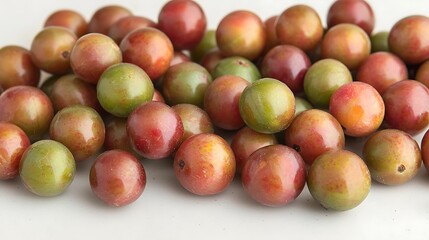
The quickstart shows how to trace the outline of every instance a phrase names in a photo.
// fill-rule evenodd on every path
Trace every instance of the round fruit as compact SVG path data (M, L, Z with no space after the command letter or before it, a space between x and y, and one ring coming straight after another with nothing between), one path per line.
M77 104L91 107L100 113L102 109L98 100L95 86L80 79L73 74L69 74L58 78L52 86L49 96L52 102L55 111L58 111L66 107L72 106Z
M63 27L51 26L52 27L47 27L40 31L33 39L31 46L31 53L32 59L35 65L41 69L49 73L54 74L64 74L70 71L70 53L72 49L76 42L77 38L75 34L68 29Z
M421 144L421 150L422 160L427 171L429 171L429 130L427 130L422 139Z
M359 156L347 150L337 150L328 152L318 157L311 166L308 172L307 184L310 192L314 199L318 201L324 208L340 211L349 210L356 207L364 201L370 191L371 183L371 177L368 168Z
M21 158L24 152L30 145L30 141L24 132L17 126L13 124L4 122L0 122L0 180L3 180L15 178L19 173L19 166Z
M277 140L274 134L265 134L257 132L248 127L244 127L238 131L234 136L231 143L231 148L234 153L236 161L236 172L241 173L244 166L250 155L257 150L265 146L277 144Z
M390 32L388 40L389 46L390 51L397 55L407 64L417 64L421 63L429 58L429 18L424 16L415 15L413 16L409 16L402 19L395 23Z
M49 15L44 24L44 27L53 26L57 26L64 27L68 29L74 33L77 37L81 37L82 36L88 32L88 24L84 17L79 13L75 11L66 9L67 10L60 10L56 11Z
M76 75L83 80L92 84L97 84L98 81L101 75L109 66L122 62L122 54L117 44L109 37L105 35L97 33L90 33L79 38L72 50L70 58L70 63L73 70Z
M149 19L145 17L139 16L135 16L131 15L131 16L124 17L115 22L109 29L109 30L107 35L113 39L117 44L121 44L120 43L127 34L135 30L146 27L156 27L156 23Z
M313 109L313 107L310 102L309 102L305 99L300 97L296 97L295 95L295 117L301 113L302 112L306 110Z
M385 110L383 99L376 89L370 85L362 82L353 82L344 85L337 89L333 94L330 101L329 112L336 118L343 128L345 134L354 137L361 137L366 136L374 132L379 128L383 121Z
M313 164L314 160L320 155L329 151L342 149L345 145L345 140L344 133L339 122L330 114L324 111L316 109L311 109L306 111L305 111L295 117L290 126L286 129L285 136L285 144L294 149L300 154L305 162L309 165Z
M139 154L145 158L152 159L159 159L168 157L175 151L183 136L184 130L182 122L179 115L169 106L160 102L153 101L142 104L138 107L129 115L127 125L127 132L134 150Z
M213 78L217 78L226 75L232 75L240 77L246 80L251 83L261 78L261 75L257 67L250 61L242 57L234 56L235 57L230 57L222 59L218 62L212 72Z
M371 43L371 51L372 53L377 52L389 52L388 37L389 39L389 32L385 31L383 31L375 34L370 37Z
M174 105L182 103L186 103L193 104L197 106L202 108L204 103L204 95L208 86L212 82L212 78L209 72L205 68L198 64L191 62L183 62L170 67L163 77L162 82L162 93L166 100L170 105Z
M204 108L215 126L228 130L235 130L244 126L245 124L240 115L239 106L239 100L243 91L250 83L242 78L231 75L225 75L214 80L208 87L205 93L204 100Z
M203 37L200 41L195 47L191 49L190 53L192 61L199 63L201 62L203 56L211 50L217 48L216 37L216 31L214 30L210 30L206 31Z
M184 133L181 142L194 135L202 133L214 133L214 130L212 122L208 114L202 109L192 104L177 104L171 108L179 115L183 125L184 129Z
M236 165L234 155L227 142L222 138L214 134L198 134L189 138L182 143L176 153L174 160L174 169L176 177L183 187L190 192L199 195L211 195L219 193L225 190L227 186L231 183L235 175Z
M24 48L18 46L10 45L4 47L0 49L0 87L4 90L14 86L22 85L37 86L40 80L40 71L38 67L33 63L30 52Z
M191 49L197 45L203 37L206 29L206 18L204 12L197 2L186 0L172 0L165 4L160 11L158 18L158 28L166 34L170 39L175 49L178 50Z
M140 197L144 190L146 185L146 174L143 165L130 153L120 150L110 150L99 155L93 164L90 171L89 180L92 190L97 197L107 204L115 207L119 207L127 205L135 201Z
M295 46L306 52L314 49L319 42L322 38L324 30L322 24L321 20L317 12L312 8L306 5L296 5L289 8L282 12L277 21L276 30L278 40L282 44L287 44Z
M338 61L333 59L325 59L317 62L310 67L304 79L304 91L309 101L314 105L318 107L327 108L329 104L331 96L338 88L347 83L352 82L352 76L350 72L345 65Z
M420 82L424 84L425 86L429 88L429 59L419 66L419 67L416 73L415 79Z
M264 78L257 81L246 87L240 97L239 106L240 114L247 126L258 132L265 133L277 133L287 128L294 118L295 108L295 101L293 93L285 84L278 80L269 78Z
M304 77L306 73L311 65L310 59L308 57L303 51L296 47L289 45L279 45L279 46L272 48L265 56L262 61L261 66L261 73L263 77L268 77L277 79L285 83L294 93L298 93L303 91L303 85Z
M402 131L391 129L387 129L378 132L371 136L366 142L363 148L363 157L371 173L373 179L383 184L392 185L398 185L409 181L417 174L422 162L420 150L417 142L408 134Z
M330 58L335 59L340 61L344 64L351 70L356 70L366 59L369 55L371 51L371 43L369 38L367 34L362 29L355 25L346 23L342 23L335 26L329 29L326 33L323 39L321 47L321 58Z
M134 154L127 132L126 127L127 129L127 119L111 116L106 119L105 124L105 138L104 145L105 149L110 150L118 149L119 150L123 150Z
M300 155L291 148L283 145L272 145L261 148L250 155L245 164L241 176L242 184L246 192L255 200L261 204L274 207L286 205L296 199L302 191L306 180L306 171L305 164Z
M374 28L375 22L375 17L372 9L368 2L359 0L338 0L333 3L328 11L327 23L329 28L341 23L349 23L354 24L360 27L370 36Z
M131 11L125 7L114 5L109 5L98 9L92 16L88 24L88 31L91 33L99 33L107 35L110 28L114 23L123 18L132 15Z
M402 80L388 87L382 96L385 104L385 117L384 122L387 127L401 130L413 135L422 131L429 125L429 105L427 104L429 101L429 89L423 84L414 80Z
M19 168L19 174L23 183L28 190L37 195L46 197L50 197L59 195L65 191L74 179L76 168L75 161L71 152L61 143L51 140L41 140L31 145L24 153L21 160Z
M266 44L264 52L267 52L274 47L280 44L280 43L277 36L276 30L276 26L278 18L278 15L276 15L268 18L264 21L264 25L266 30L267 36Z
M239 10L230 13L223 18L219 24L216 31L216 38L217 44L222 54L227 57L234 56L240 56L248 59L253 60L260 56L265 47L266 39L266 32L262 21L255 13L243 10Z
M134 31L125 36L123 40L121 41L120 46L123 56L123 61L135 64L144 70L153 81L155 81L165 73L169 67L174 54L173 46L169 38L161 31L150 27L146 27Z
M152 100L154 92L154 87L152 82L148 75L140 68L134 64L126 63L118 63L107 68L100 77L100 78L97 84L97 98L104 110L118 117L127 117L135 108L144 103Z
M105 126L103 121L99 114L93 109L89 107L80 105L75 105L63 109L56 114L51 122L49 132L50 138L63 144L71 151L76 161L80 161L85 160L97 153L103 145L105 138Z
M53 106L48 96L44 92L37 88L29 86L15 86L7 90L0 95L0 121L10 122L16 125L22 129L30 139L33 142L42 138L45 133L47 133L49 126L54 114Z
M355 80L367 83L374 87L382 95L386 89L393 84L399 81L408 79L408 72L407 67L400 58L395 55L391 53L385 52L378 52L370 55L362 64L358 70Z

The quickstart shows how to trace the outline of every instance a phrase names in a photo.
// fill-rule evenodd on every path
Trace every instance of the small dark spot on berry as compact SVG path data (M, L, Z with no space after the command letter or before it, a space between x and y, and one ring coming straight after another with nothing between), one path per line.
M62 52L62 57L66 59L69 57L69 51L66 51Z
M298 152L300 152L300 146L295 144L294 144L292 148Z
M184 160L179 160L179 166L182 171L183 169L185 165L185 164Z
M407 169L406 168L402 163L398 168L398 172L402 173L403 172Z

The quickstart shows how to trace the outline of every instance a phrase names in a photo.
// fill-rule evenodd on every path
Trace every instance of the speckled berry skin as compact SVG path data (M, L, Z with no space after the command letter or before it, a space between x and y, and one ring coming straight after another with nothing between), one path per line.
M183 136L184 132L183 124L179 116L172 108L165 104L160 102L153 101L142 104L133 111L128 118L127 125L127 132L133 149L141 156L148 159L161 159L170 156L177 148Z
M0 95L0 121L5 121L13 123L22 129L30 139L33 142L41 139L48 130L49 126L54 114L54 110L51 102L48 96L44 92L37 88L30 86L15 86L7 90Z
M413 15L404 18L395 23L395 24L390 31L388 41L390 51L397 55L407 64L417 64L421 63L429 58L429 18L425 16Z
M62 109L55 115L51 123L49 131L50 138L64 144L72 153L76 161L82 161L87 159L95 154L100 150L104 143L105 137L105 126L103 121L99 114L93 109L89 107L80 105L76 105Z
M18 176L19 172L19 166L21 158L24 152L30 145L30 141L24 132L17 126L13 124L5 122L0 122L0 180L12 179Z
M362 151L364 159L371 173L373 179L383 184L390 185L397 185L406 183L416 176L417 173L420 168L422 161L420 150L417 142L408 134L402 131L394 129L386 129L373 134L366 142Z
M299 152L305 162L309 165L313 164L314 160L320 155L329 151L342 149L345 145L345 136L340 124L332 115L324 111L316 109L312 109L304 112L295 117L290 126L285 130L285 144Z
M293 93L285 84L278 80L270 78L263 78L246 87L240 97L239 103L240 115L247 126L258 132L271 134L279 132L287 128L294 118L295 110L295 101Z
M370 191L371 183L371 177L368 168L363 160L356 154L346 150L337 150L328 152L318 157L310 168L308 172L307 182L308 188L312 196L316 200L325 208L338 211L344 211L352 209L356 207L364 201Z
M76 169L76 164L72 154L63 144L53 140L41 140L34 143L23 153L19 168L19 175L25 187L31 192L37 195L45 197L51 197L59 195L66 191L69 186L72 182L74 178Z
M185 189L194 194L204 196L217 194L225 190L232 181L235 175L236 165L234 154L227 142L219 136L214 134L199 134L191 137L184 141L176 152L173 165L175 174L178 181Z
M266 41L266 32L262 21L255 13L244 10L239 10L230 13L221 20L216 30L216 42L222 54L227 57L234 56L240 56L250 60L254 60L261 55L264 49Z
M305 164L300 155L293 149L283 145L276 144L261 148L250 155L243 168L241 176L243 186L246 192L256 201L264 205L275 207L286 205L296 199L300 194L305 186L306 176L306 171Z
M110 150L99 155L96 159L91 168L89 176L89 182L92 190L97 197L105 203L113 207L121 207L130 204L138 199L142 194L146 185L146 173L143 166L136 157L126 151L118 150Z
M414 80L404 80L394 84L388 88L386 90L382 96L385 104L385 112L384 125L388 128L392 128L401 130L413 135L417 134L425 129L429 123L429 105L427 104L429 101L429 89L423 84Z
M335 91L331 98L329 108L329 112L336 118L343 128L346 135L356 137L364 137L374 132L379 128L383 121L385 112L385 106L382 98L375 88L368 84L361 82L353 82L344 85Z

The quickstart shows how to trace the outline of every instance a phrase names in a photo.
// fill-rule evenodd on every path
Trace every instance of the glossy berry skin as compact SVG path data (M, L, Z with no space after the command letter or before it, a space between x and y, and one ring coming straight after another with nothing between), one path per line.
M395 24L390 31L388 42L390 51L397 55L407 64L417 64L421 63L429 58L429 18L424 16L416 15L412 15L404 18L395 23Z
M87 82L96 85L102 73L109 67L114 64L122 62L122 54L117 44L112 39L105 35L97 33L91 33L85 35L78 39L72 50L70 58L70 63L73 71L78 77Z
M429 102L429 90L425 85L417 81L411 80L404 80L394 84L388 88L386 90L382 96L385 103L385 116L384 123L386 127L402 130L412 135L416 134L424 130L429 125L429 105L426 103Z
M120 117L127 117L135 108L144 103L152 100L154 92L154 87L152 82L148 75L139 67L133 64L127 63L118 63L107 68L100 77L100 78L97 84L97 98L104 109L113 115Z
M306 5L296 5L287 9L280 14L277 21L276 30L278 40L282 44L287 44L295 46L306 52L307 52L315 48L318 43L322 38L324 30L322 25L321 20L317 12L312 8Z
M239 109L239 100L243 91L250 83L242 78L230 75L225 75L214 80L208 87L204 96L204 108L215 126L227 130L235 130L244 126L245 124L241 117Z
M123 18L132 15L131 11L124 7L116 5L109 5L100 8L96 10L92 16L88 24L88 32L93 33L99 33L107 35L110 28L114 23Z
M261 74L258 69L257 66L247 59L242 57L236 56L232 56L234 57L229 57L221 59L216 65L212 72L213 78L217 78L226 75L232 75L240 77L246 80L251 83L261 78Z
M244 127L237 132L232 139L231 144L231 148L234 153L236 161L236 172L241 175L242 170L250 155L257 150L263 147L271 145L277 144L277 140L274 134L265 134L257 132L248 127Z
M355 25L346 23L342 23L335 26L329 29L326 33L322 41L321 50L321 58L330 58L335 59L340 61L344 64L351 70L356 70L366 59L369 55L371 51L371 45L370 40L367 34L362 29Z
M17 126L13 124L5 122L0 122L0 180L12 179L18 176L19 172L19 166L21 158L24 152L30 145L30 140L22 130Z
M236 167L234 155L230 147L226 141L218 135L212 134L199 134L191 137L184 141L180 146L175 155L173 164L176 177L179 182L185 189L194 194L204 196L217 194L225 190L233 180Z
M17 86L8 89L0 95L0 121L5 121L13 123L22 129L30 139L33 142L42 138L44 134L48 131L50 123L54 114L54 110L51 102L48 96L44 92L37 88L29 86Z
M258 132L271 134L279 132L287 128L294 118L295 108L295 100L292 91L283 83L275 79L269 78L264 78L253 83L244 89L244 90L240 97L239 104L240 115L247 126Z
M163 77L162 82L162 93L165 99L171 106L182 103L186 103L193 104L201 108L203 107L204 101L204 95L209 85L212 81L212 78L210 74L205 68L198 64L191 62L184 62L175 65L169 68Z
M420 150L417 142L408 134L402 131L394 129L385 129L374 134L366 141L362 151L364 159L371 173L373 179L383 184L390 185L399 185L407 182L414 178L420 168L422 160Z
M160 11L158 18L158 28L168 36L172 42L175 49L178 50L190 50L198 44L203 37L206 29L207 21L203 10L196 1L185 0L172 0L165 4Z
M217 49L213 49L202 56L200 63L207 71L213 75L215 69L217 65L224 57L221 53L219 49L215 48Z
M121 207L130 204L138 199L144 191L146 184L146 174L143 166L136 157L129 153L121 150L110 150L99 155L96 159L91 168L89 176L89 183L94 194L101 200L108 205L115 207Z
M303 159L308 165L312 165L315 159L319 156L329 151L343 149L345 145L345 136L340 124L332 115L324 111L316 109L312 109L303 112L295 117L290 126L285 130L285 145L286 145L294 149L301 155Z
M341 23L349 23L354 24L360 27L370 36L374 28L375 22L375 18L374 13L370 5L366 1L358 0L338 0L333 3L329 9L327 19L328 28L330 28Z
M49 135L52 140L55 140L65 145L72 153L76 161L82 161L88 159L99 151L104 144L105 136L105 126L103 121L99 114L93 109L89 107L80 105L75 105L63 109L56 114L52 120L49 131Z
M424 63L420 65L416 73L415 79L420 82L424 84L425 86L429 88L429 61L425 61Z
M162 32L154 28L147 27L133 31L129 34L121 41L120 48L122 52L124 62L132 63L143 69L154 82L165 73L169 67L174 54L173 45L167 36ZM153 51L154 48L158 51Z
M256 201L264 205L275 207L286 205L296 199L302 191L305 185L306 177L306 171L305 164L300 155L291 148L281 145L275 145L267 146L260 149L251 154L244 166L241 176L243 186L246 192Z
M378 52L370 55L362 64L357 71L356 80L367 83L374 87L382 95L386 89L393 84L399 81L408 79L408 71L406 66L404 62L394 54L386 52Z
M305 52L296 47L289 45L280 45L270 50L264 57L261 64L261 73L263 77L268 77L277 79L285 83L294 93L298 93L303 91L303 85L304 77L306 73L311 65L310 59L308 57Z
M307 98L314 106L324 108L328 108L331 96L339 87L347 83L353 82L352 76L350 72L346 66L340 62L336 60L332 59L323 59L313 64L309 69L304 79L304 91Z
M202 58L205 54L214 49L217 49L216 36L216 31L212 29L210 29L205 32L203 37L195 47L191 49L190 54L192 61L196 62L197 63L201 63Z
M364 137L374 132L379 128L383 121L385 110L384 102L381 96L374 87L368 84L360 82L354 82L343 85L335 91L330 100L329 111L338 121L342 126L346 135L356 137Z
M33 39L30 50L32 58L32 60L37 67L49 73L54 74L60 75L69 72L70 68L70 53L72 49L76 42L77 38L75 34L69 30L63 27L51 26L52 27L47 27L40 31Z
M49 96L52 102L54 109L56 112L66 107L72 106L77 104L82 105L88 106L94 109L101 114L102 109L99 102L97 98L96 90L95 86L80 79L73 74L69 74L61 77L57 79L53 85Z
M74 33L77 37L81 37L82 36L88 32L88 24L84 17L79 13L75 11L67 9L63 9L65 10L59 10L54 12L50 14L46 20L45 19L44 27L53 26L57 26L64 27L68 29Z
M0 87L4 90L14 86L22 85L37 86L39 82L40 78L40 69L33 63L30 52L26 49L19 46L9 45L10 46L5 46L0 49Z
M184 129L184 133L181 142L194 135L202 133L214 133L214 129L212 121L207 113L202 109L192 104L177 104L171 108L179 115L183 125Z
M154 94L152 100L153 101L157 101L165 103L165 100L161 93L162 92L160 92L156 89L154 89Z
M370 36L371 44L371 53L383 51L384 52L389 52L389 43L388 45L389 32L387 31L381 31Z
M133 149L140 155L148 159L159 159L168 157L176 150L184 133L183 125L179 115L169 106L160 102L152 101L141 105L138 107L129 115L127 125L127 132Z
M115 149L122 150L132 153L134 153L127 132L127 118L121 118L113 116L109 116L105 121L105 135L104 148L107 150L111 150Z
M216 38L217 44L222 54L227 57L234 56L240 56L250 60L254 60L262 54L266 43L266 33L263 22L257 15L252 12L243 10L239 10L230 13L223 18L216 29Z
M110 37L119 45L123 38L129 33L140 28L149 27L156 27L157 25L155 22L145 17L141 16L136 16L132 15L120 19L114 23L110 27L107 35Z
M172 59L170 63L170 67L177 64L185 62L189 62L191 61L189 57L184 53L181 51L174 51L174 54Z
M295 96L295 117L302 112L306 110L313 109L313 107L310 102L309 102L304 98Z
M429 171L429 134L429 130L427 130L423 137L421 141L421 152L422 160L426 170Z
M267 36L266 44L264 53L265 52L267 52L274 47L280 44L278 38L277 39L276 26L278 18L278 15L276 15L268 18L264 21L264 25L266 30Z
M356 207L364 201L370 191L371 183L371 177L368 168L360 157L354 153L346 150L338 150L328 152L318 157L308 171L307 184L309 190L314 199L318 201L324 208L340 211L344 211L352 209Z
M72 154L64 145L53 140L42 140L32 144L24 153L21 160L19 168L19 175L25 187L31 192L37 195L45 197L51 197L59 195L66 191L69 186L72 182L74 178L76 169L76 164Z

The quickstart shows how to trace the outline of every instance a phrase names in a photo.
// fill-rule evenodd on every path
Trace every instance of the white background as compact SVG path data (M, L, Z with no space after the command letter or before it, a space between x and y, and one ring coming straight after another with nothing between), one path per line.
M345 212L335 212L324 210L311 197L306 186L298 199L289 205L278 208L263 207L250 199L242 189L240 181L236 179L226 191L219 195L208 197L197 197L183 190L175 179L169 159L160 161L143 161L148 176L146 190L136 202L123 208L114 208L106 206L92 194L88 181L88 174L91 161L78 165L76 179L63 195L52 198L41 198L30 193L24 188L19 179L0 182L0 239L260 239L293 239L297 238L332 239L423 239L429 236L429 175L423 167L416 178L403 186L389 187L374 183L367 199L355 209ZM55 10L62 8L74 9L80 12L88 19L96 9L108 4L121 4L129 8L137 15L143 15L156 21L159 10L166 1L132 0L121 1L93 0L76 0L72 1L58 0L10 0L1 2L0 11L0 46L15 44L29 48L33 36L41 29L46 17ZM328 0L307 1L255 0L199 0L207 15L210 28L215 28L222 17L233 10L244 9L254 11L263 19L281 12L288 7L297 3L304 3L316 8L325 24L328 7L334 1ZM372 0L370 1L376 15L376 31L389 30L394 23L401 18L411 14L429 15L429 2L425 0L404 1L400 0ZM362 141L348 139L348 148L360 153ZM415 137L420 142L422 134Z

